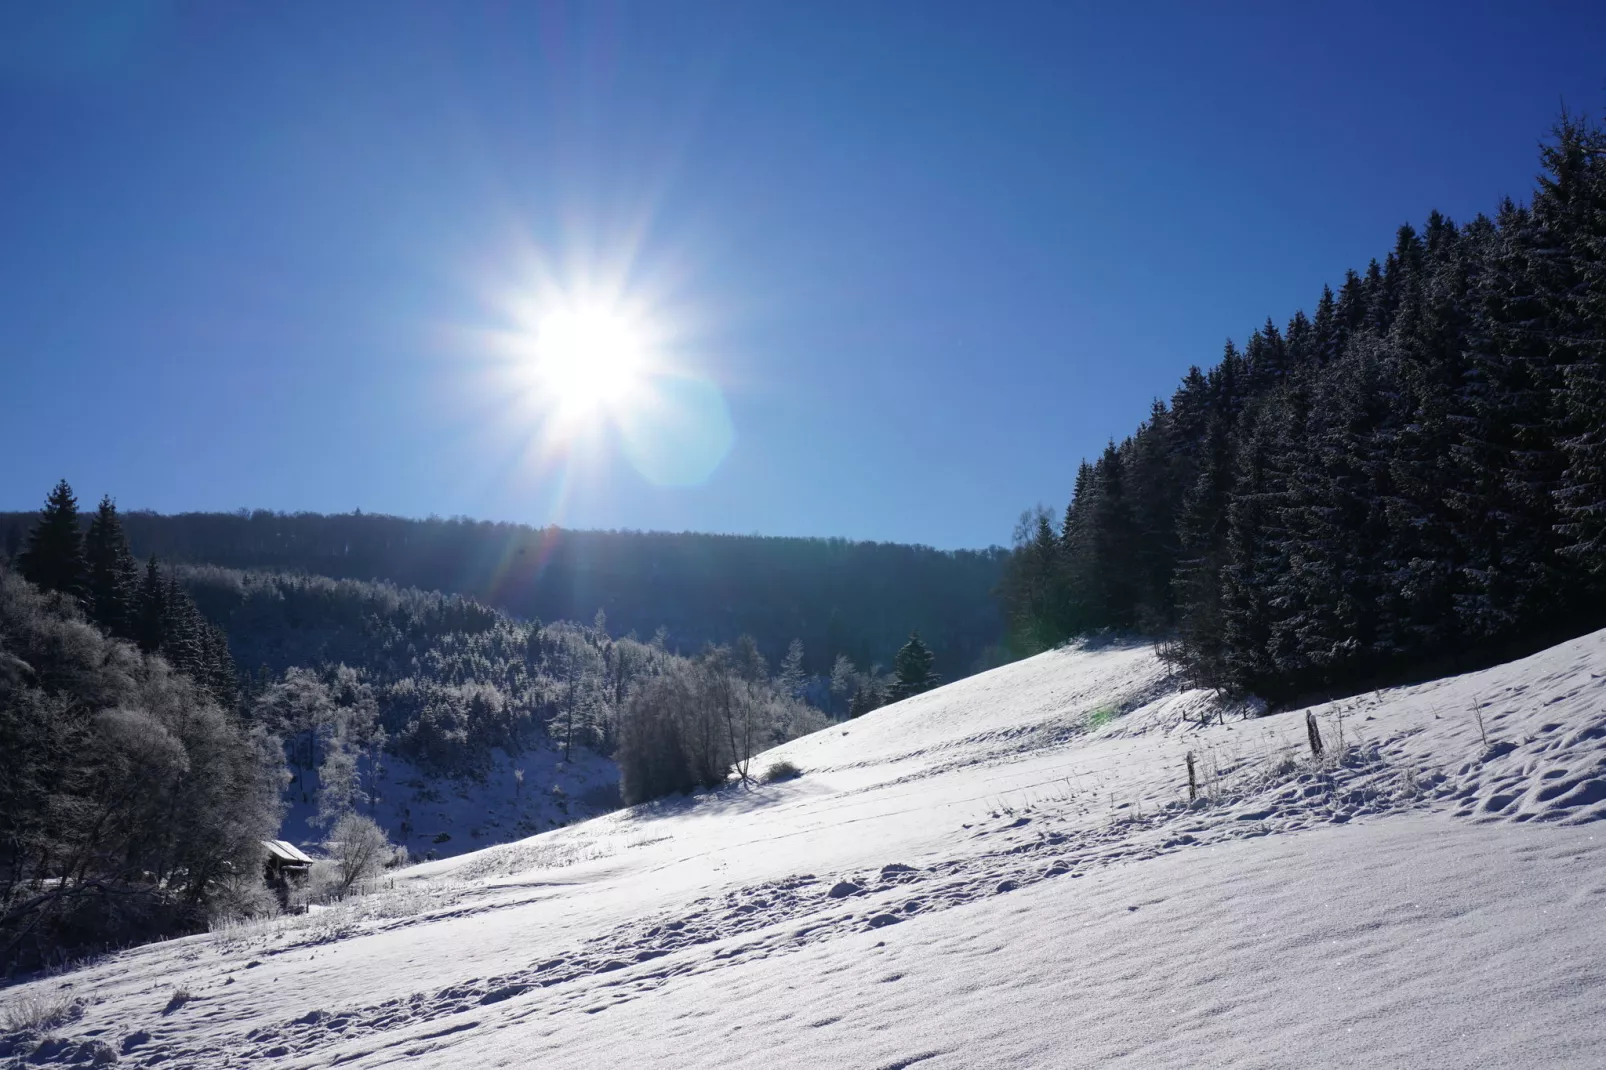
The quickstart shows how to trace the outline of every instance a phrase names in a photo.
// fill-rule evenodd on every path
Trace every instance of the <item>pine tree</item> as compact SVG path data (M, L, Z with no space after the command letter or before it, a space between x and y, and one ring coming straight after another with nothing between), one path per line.
M240 686L234 663L229 650L227 636L221 628L209 621L202 620L201 645L203 675L198 680L224 709L233 709L240 704Z
M804 647L801 639L795 638L790 642L787 654L783 660L775 681L776 689L784 696L794 698L800 694L807 679L804 664Z
M1072 499L1068 506L1058 533L1058 547L1045 542L1045 534L1039 526L1036 551L1041 561L1054 560L1054 572L1045 574L1044 603L1052 608L1040 643L1032 652L1048 648L1070 636L1095 627L1090 578L1094 567L1091 523L1096 494L1094 466L1083 459L1079 466Z
M1136 539L1137 530L1127 486L1125 452L1111 441L1094 469L1096 494L1090 520L1091 548L1089 599L1098 627L1129 629L1135 624L1139 579Z
M1565 117L1557 129L1556 144L1546 150L1559 225L1566 237L1564 286L1551 296L1552 315L1558 321L1565 404L1569 425L1560 435L1567 466L1557 492L1564 557L1594 579L1597 598L1606 586L1606 272L1606 130Z
M1246 692L1255 690L1271 673L1269 642L1273 620L1270 608L1271 587L1268 581L1278 574L1269 544L1269 531L1275 506L1267 434L1259 426L1239 454L1234 488L1227 510L1227 530L1221 584L1221 628L1225 654L1223 667L1229 691Z
M1059 630L1061 620L1067 612L1067 598L1062 582L1065 572L1061 545L1045 510L1040 508L1022 515L1016 526L1014 550L1007 563L1001 589L1005 602L1005 612L1009 625L1009 643L1022 655L1035 653L1051 647L1063 637Z
M851 713L851 701L857 694L856 681L857 671L853 662L845 654L838 654L833 665L829 688L832 699L832 715L838 717L845 713Z
M76 499L68 483L61 479L51 492L18 560L19 569L27 579L42 589L59 592L77 598L86 594L84 555Z
M174 669L199 681L206 680L208 667L205 652L204 622L194 604L179 584L176 576L169 573L163 595L164 617L162 627L163 637L160 652Z
M1555 389L1561 381L1547 342L1543 298L1533 260L1547 242L1530 210L1507 201L1492 232L1485 234L1480 271L1474 285L1476 323L1472 332L1470 368L1459 404L1466 414L1455 450L1460 465L1454 498L1461 541L1466 549L1465 590L1457 600L1462 626L1473 638L1486 639L1540 624L1563 614L1567 593L1560 582L1558 520L1553 492L1558 489L1564 461L1553 434L1557 420Z
M893 691L894 700L899 700L930 690L940 682L940 678L932 670L934 655L924 644L917 633L911 633L910 640L895 654L895 666L896 680Z
M767 681L768 677L768 668L765 658L759 650L755 639L749 634L745 633L738 637L732 655L735 670L742 679L755 683Z
M7 527L3 548L4 557L7 562L16 562L23 546L23 535L20 526L16 524L12 524Z
M1153 634L1168 628L1174 621L1175 612L1171 580L1180 553L1176 515L1180 500L1179 465L1176 458L1170 414L1163 403L1155 399L1149 419L1132 439L1129 492L1134 533L1133 563L1136 592L1135 623L1139 629Z
M1411 258L1422 278L1406 280L1402 307L1385 344L1400 384L1394 404L1388 474L1392 492L1385 504L1389 534L1381 570L1388 580L1381 622L1383 644L1405 657L1445 648L1459 640L1454 607L1461 580L1462 553L1448 496L1456 474L1452 458L1459 424L1458 396L1468 370L1463 347L1467 329L1468 264L1459 230L1437 211L1430 216L1423 240L1423 257Z
M1226 682L1223 639L1222 572L1227 560L1228 507L1234 479L1234 451L1229 419L1219 408L1211 415L1194 482L1184 497L1178 520L1180 551L1178 566L1173 580L1178 616L1178 628L1173 654L1197 684L1224 688Z
M166 589L163 583L156 557L152 555L148 561L143 579L140 585L135 605L136 623L136 642L145 653L156 653L162 650L165 643L165 631L168 615L166 604Z
M84 542L87 579L87 600L92 619L116 638L134 639L136 626L135 602L137 593L138 571L121 526L113 500L106 495L91 521Z

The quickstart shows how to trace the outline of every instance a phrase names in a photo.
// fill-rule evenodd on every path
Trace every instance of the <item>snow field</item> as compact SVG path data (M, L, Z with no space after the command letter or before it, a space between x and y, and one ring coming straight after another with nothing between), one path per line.
M404 871L375 895L305 918L281 919L136 950L5 994L76 992L86 1002L45 1058L116 1057L121 1064L177 1066L700 1066L742 1055L833 1066L1604 1066L1606 875L1596 821L1606 812L1606 633L1596 633L1505 667L1316 707L1326 752L1310 756L1304 710L1245 720L1204 694L1177 690L1147 646L1060 650L959 682L783 746L754 762L794 761L803 778L658 804ZM29 1036L0 1042L15 1058L39 1049ZM1193 753L1199 799L1189 802L1185 756ZM195 998L163 1013L179 986Z

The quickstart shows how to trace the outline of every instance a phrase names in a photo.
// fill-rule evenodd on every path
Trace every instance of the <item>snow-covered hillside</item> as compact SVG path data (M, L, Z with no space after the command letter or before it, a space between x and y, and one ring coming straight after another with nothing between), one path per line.
M430 776L400 758L385 754L377 778L370 778L367 759L362 764L364 786L373 796L358 808L384 828L391 841L407 848L413 860L460 855L491 843L532 835L616 808L619 796L618 765L584 747L575 747L566 761L558 745L543 740L513 756L496 749L482 775L474 779ZM286 812L281 837L313 850L327 837L328 829L317 824L317 772L306 772L304 782L292 781L285 791Z
M11 1058L175 1067L685 1067L735 1064L881 1068L1309 1066L1606 1067L1606 798L1606 632L1488 671L1315 708L1327 753L1311 757L1304 710L1251 719L1171 686L1149 647L1057 651L966 680L781 747L755 764L787 758L805 771L802 778L625 812L401 872L387 890L339 908L147 947L0 994L14 1010L80 1004L50 1033L0 1039ZM1189 803L1188 754L1199 798Z

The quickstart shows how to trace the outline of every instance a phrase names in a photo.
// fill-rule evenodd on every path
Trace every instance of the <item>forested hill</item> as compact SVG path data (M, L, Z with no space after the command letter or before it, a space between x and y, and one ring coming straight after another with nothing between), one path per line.
M665 627L670 648L692 653L706 642L729 643L749 633L772 663L779 663L793 638L803 641L808 672L828 675L839 653L861 666L886 665L915 629L936 655L936 671L952 680L987 664L1004 631L994 595L1005 555L1002 550L944 552L921 546L828 539L570 530L458 519L416 520L360 513L338 515L257 513L121 514L130 543L139 558L154 554L165 561L239 568L300 571L340 579L383 580L402 586L467 595L522 617L591 623L600 608L613 635L635 632L645 639ZM0 532L29 530L35 513L0 513Z
M1196 367L1135 433L1074 472L1074 498L1063 517L1041 515L1021 525L1005 588L1013 642L1023 653L1102 627L1169 635L1168 654L1198 683L1277 698L1342 691L1466 659L1487 660L1606 624L1606 131L1565 116L1542 149L1539 186L1526 206L1509 201L1461 226L1435 212L1421 229L1400 227L1392 250L1280 327L1270 320L1207 372Z

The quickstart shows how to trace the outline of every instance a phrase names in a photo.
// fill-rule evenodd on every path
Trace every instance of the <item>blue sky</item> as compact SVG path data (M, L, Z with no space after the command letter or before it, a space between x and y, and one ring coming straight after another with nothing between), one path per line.
M1280 321L1391 245L1394 228L1438 208L1461 220L1531 189L1537 144L1562 105L1598 114L1606 103L1606 9L1599 5L851 4L114 3L0 3L0 508L33 508L63 475L86 500L111 492L124 508L370 511L610 527L847 536L957 547L1006 542L1017 513L1035 503L1064 504L1079 460L1129 432L1184 373L1271 316ZM695 401L675 430L627 450L628 415L556 436L531 384L492 344L540 323L540 304L590 287L650 326L665 365Z

